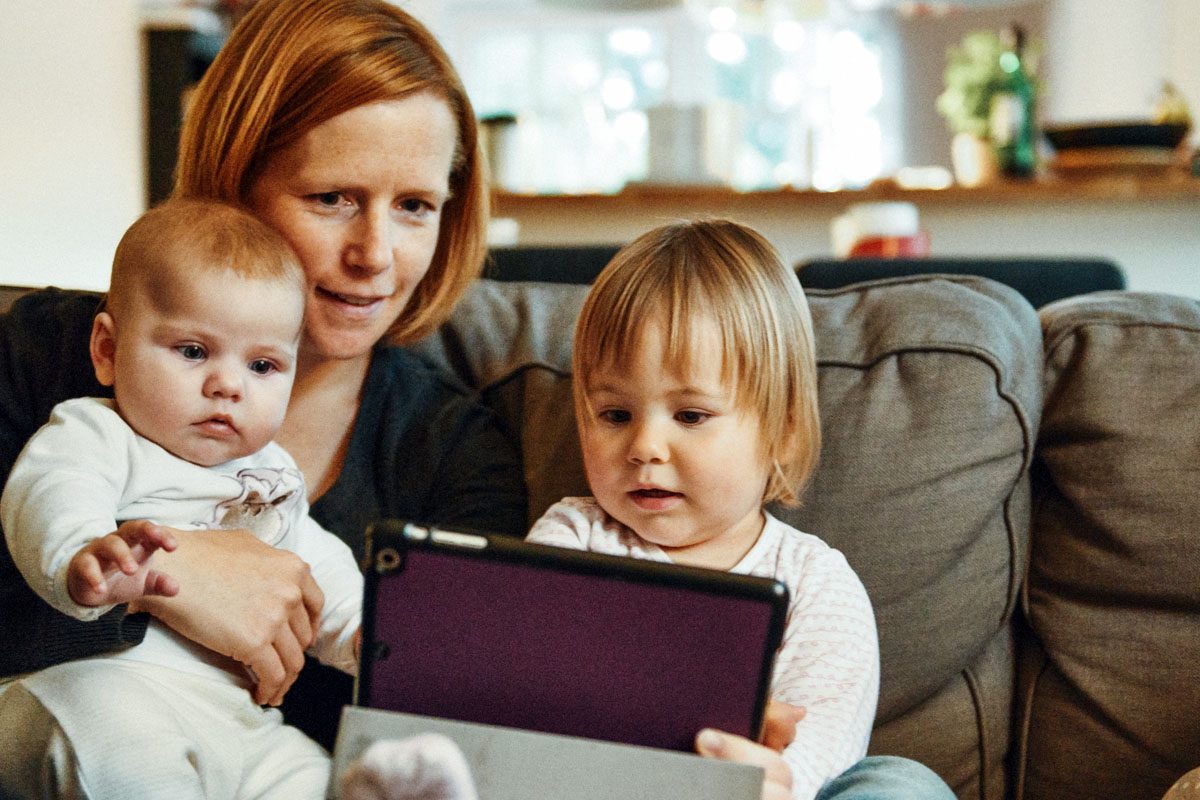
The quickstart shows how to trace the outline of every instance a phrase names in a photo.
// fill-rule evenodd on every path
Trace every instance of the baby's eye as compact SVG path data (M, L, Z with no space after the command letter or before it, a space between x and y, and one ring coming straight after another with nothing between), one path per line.
M248 367L252 372L258 375L268 375L276 371L277 367L273 362L265 359L260 359L251 362Z
M629 422L631 418L631 414L627 411L622 409L609 409L604 411L600 412L599 416L601 420L614 424L620 424Z
M712 416L705 412L694 410L683 410L676 413L676 418L686 425L698 425Z
M204 348L196 344L183 344L175 347L175 350L185 359L191 361L198 361L203 360L206 354Z

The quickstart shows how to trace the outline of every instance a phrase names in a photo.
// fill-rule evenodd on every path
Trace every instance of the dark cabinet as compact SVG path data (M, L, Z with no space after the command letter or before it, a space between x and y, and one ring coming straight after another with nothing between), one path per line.
M145 53L147 112L146 137L147 171L147 203L151 206L165 199L171 192L180 131L191 89L197 83L226 39L224 34L206 33L186 28L146 26L143 30Z

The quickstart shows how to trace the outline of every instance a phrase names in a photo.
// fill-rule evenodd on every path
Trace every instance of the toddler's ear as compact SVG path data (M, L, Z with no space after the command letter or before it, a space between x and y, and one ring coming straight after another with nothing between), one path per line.
M116 339L115 323L109 312L99 312L94 320L89 345L90 354L96 376L99 382L105 386L112 386L115 380L115 361Z

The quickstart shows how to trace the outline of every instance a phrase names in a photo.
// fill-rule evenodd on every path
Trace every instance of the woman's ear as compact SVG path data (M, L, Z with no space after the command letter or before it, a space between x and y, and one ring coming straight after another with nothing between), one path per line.
M112 386L115 381L115 364L116 338L115 323L109 312L100 312L95 316L89 343L89 350L96 377L103 386Z

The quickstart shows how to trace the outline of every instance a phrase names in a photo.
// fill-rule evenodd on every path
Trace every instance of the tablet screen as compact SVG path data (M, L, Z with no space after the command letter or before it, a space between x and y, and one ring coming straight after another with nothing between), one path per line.
M711 726L755 739L759 731L774 658L783 631L787 592L777 581L702 569L564 550L502 537L439 531L392 521L372 526L364 615L364 654L359 676L358 703L369 707L690 752L697 731Z

